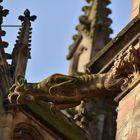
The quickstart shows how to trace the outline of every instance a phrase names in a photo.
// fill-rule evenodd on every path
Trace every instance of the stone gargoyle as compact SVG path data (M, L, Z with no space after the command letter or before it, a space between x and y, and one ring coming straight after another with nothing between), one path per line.
M17 77L17 82L11 87L9 93L8 98L11 103L22 104L26 104L30 102L34 102L38 100L42 100L44 101L51 102L53 105L53 109L56 111L63 109L74 107L80 104L81 100L87 102L94 99L95 98L105 96L112 96L112 94L117 94L123 90L126 85L130 82L139 75L139 69L140 65L138 57L138 52L140 55L140 48L130 47L128 49L118 55L119 56L115 59L113 67L107 72L102 74L85 74L78 76L71 76L59 74L55 74L49 77L41 82L37 83L27 83L27 81L21 76Z

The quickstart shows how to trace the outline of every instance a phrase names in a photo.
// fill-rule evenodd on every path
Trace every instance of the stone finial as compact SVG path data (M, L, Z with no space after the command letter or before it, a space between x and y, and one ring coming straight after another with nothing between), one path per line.
M17 18L23 22L28 19L28 20L32 21L36 21L34 20L38 17L34 15L32 16L31 17L30 12L27 8L24 12L24 16L19 16L19 18Z

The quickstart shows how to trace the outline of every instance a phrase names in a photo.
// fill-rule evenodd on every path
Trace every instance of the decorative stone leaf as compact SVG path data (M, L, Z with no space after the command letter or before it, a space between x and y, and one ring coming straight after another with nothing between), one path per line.
M84 6L82 9L82 11L86 13L89 9L89 6Z
M7 16L9 12L9 10L5 9L3 11L3 6L0 6L0 16Z
M31 21L35 21L37 17L38 16L33 15L35 16L31 16L30 19Z
M104 3L105 1L108 6L111 2L111 0L104 0Z
M107 8L106 7L106 11L108 15L112 13L111 9Z
M24 14L26 17L30 17L30 12L27 8L24 12Z
M73 38L73 40L77 40L77 39L79 35L74 35Z
M86 0L87 3L88 1L88 3L92 1L90 0Z
M81 24L84 24L86 21L87 23L88 17L84 15L83 15L79 17L79 20Z
M2 11L2 15L5 17L9 14L9 10L6 9Z
M22 21L24 21L25 17L23 16L19 16L18 19Z
M7 48L9 44L7 42L3 41L2 41L0 45L4 48Z
M0 32L0 36L5 36L6 32L2 30Z

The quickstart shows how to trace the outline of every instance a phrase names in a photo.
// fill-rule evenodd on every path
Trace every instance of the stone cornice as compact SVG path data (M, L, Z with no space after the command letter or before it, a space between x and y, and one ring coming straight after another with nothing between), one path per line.
M125 48L129 46L138 40L138 39L140 35L140 16L138 16L130 22L122 31L119 32L117 36L113 39L97 54L95 58L91 60L91 61L87 66L87 72L95 73L102 72L103 72L110 68L110 67L113 63L114 60L118 53L119 53Z

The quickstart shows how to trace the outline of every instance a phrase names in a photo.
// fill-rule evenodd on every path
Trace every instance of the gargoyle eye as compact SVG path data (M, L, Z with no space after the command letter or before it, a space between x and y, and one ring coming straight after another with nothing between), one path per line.
M49 80L48 83L53 84L57 83L53 78Z

